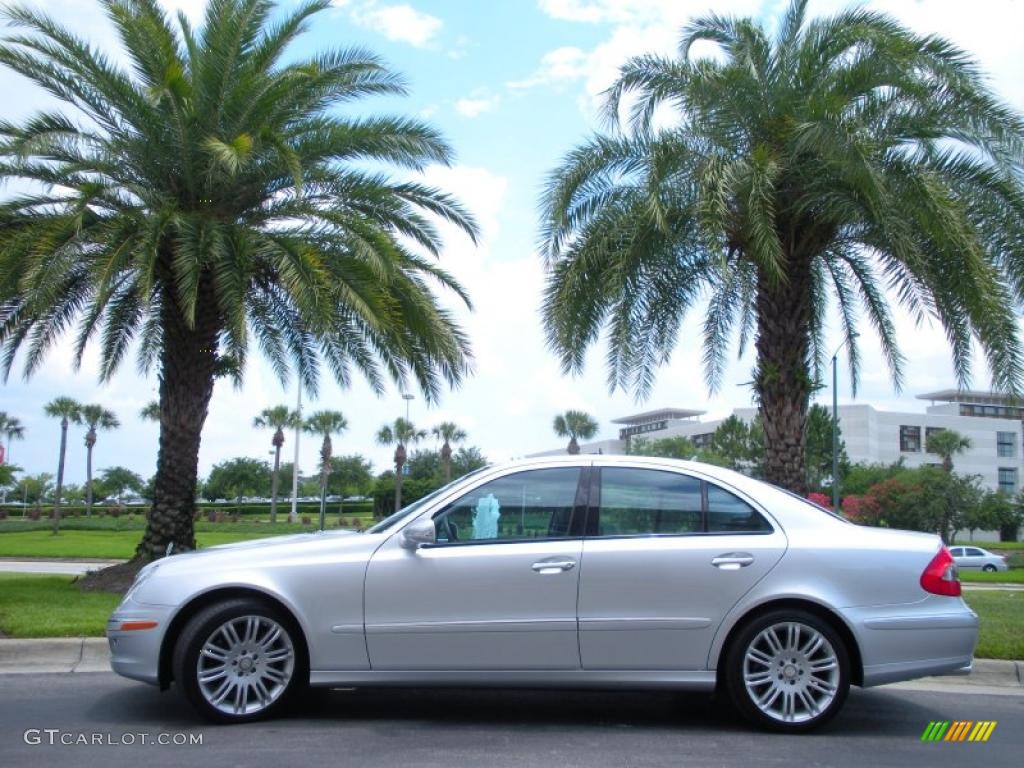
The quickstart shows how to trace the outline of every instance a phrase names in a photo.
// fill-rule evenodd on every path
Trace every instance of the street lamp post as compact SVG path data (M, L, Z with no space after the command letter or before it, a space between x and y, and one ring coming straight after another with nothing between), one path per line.
M832 489L833 511L839 514L839 480L838 457L838 421L837 388L837 358L840 351L851 341L857 338L859 334L852 333L837 347L832 357L832 392L833 396L832 411Z
M410 403L415 398L413 394L408 393L404 393L400 396L406 401L406 420L408 423L409 419L410 413L409 409Z

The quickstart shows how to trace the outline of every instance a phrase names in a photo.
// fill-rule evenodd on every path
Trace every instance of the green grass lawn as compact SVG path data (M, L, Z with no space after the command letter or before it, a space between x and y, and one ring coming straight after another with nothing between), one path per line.
M0 573L0 631L9 636L22 638L47 637L103 636L108 616L121 600L120 595L105 593L83 593L73 586L69 577Z
M960 570L960 577L962 582L967 583L1024 583L1024 568L1011 568L1010 571L990 573L972 570Z
M55 535L47 531L33 531L0 533L0 556L11 557L67 557L127 559L133 555L141 537L141 531L84 531L70 530ZM202 547L276 535L272 532L258 531L239 525L238 530L210 531L196 531L197 544ZM302 532L298 529L291 532Z
M0 631L12 637L102 636L110 613L120 600L120 596L102 593L82 593L73 585L70 577L14 574L0 574ZM977 658L1024 659L1024 592L971 592L965 594L965 601L981 616L981 632L976 654Z

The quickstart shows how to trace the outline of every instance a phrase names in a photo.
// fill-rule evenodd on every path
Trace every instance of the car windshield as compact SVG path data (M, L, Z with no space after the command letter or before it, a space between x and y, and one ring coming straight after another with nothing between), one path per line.
M386 530L407 516L416 512L452 487L482 472L489 468L485 466L458 478L412 503L362 531L364 533L378 533Z

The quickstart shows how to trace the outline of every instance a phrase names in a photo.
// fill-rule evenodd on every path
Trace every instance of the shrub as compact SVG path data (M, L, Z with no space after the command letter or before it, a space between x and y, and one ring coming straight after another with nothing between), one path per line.
M301 521L302 525L306 526L312 524L310 516L305 515L301 517Z

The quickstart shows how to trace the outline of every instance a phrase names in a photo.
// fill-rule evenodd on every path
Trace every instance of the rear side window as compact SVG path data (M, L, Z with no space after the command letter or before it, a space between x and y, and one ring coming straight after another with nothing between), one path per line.
M587 536L681 535L709 533L769 533L773 527L751 506L732 493L698 478L674 472L635 468L605 467L600 470L600 480L597 498L592 498L587 523Z
M624 468L603 468L601 474L601 493L597 536L657 534L684 534L702 532L702 506L701 483L698 479L674 473Z
M749 505L733 494L717 486L707 484L708 531L713 533L726 532L767 532L772 530L766 519Z

